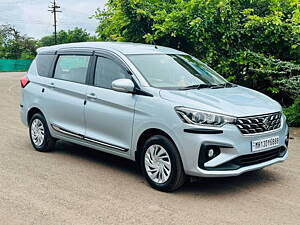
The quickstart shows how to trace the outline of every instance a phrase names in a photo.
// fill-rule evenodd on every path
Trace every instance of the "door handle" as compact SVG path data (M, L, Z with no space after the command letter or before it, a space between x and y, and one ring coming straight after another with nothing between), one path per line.
M89 93L91 94L87 94L87 98L92 99L97 99L97 97L95 93Z

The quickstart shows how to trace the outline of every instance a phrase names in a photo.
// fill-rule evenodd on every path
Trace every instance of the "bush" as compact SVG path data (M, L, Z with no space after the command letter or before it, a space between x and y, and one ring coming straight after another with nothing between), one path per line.
M300 73L299 75L293 76L287 79L285 78L276 82L277 85L278 83L278 88L290 94L293 99L296 99L298 95L299 97L300 95Z
M287 123L288 121L289 126L293 126L295 127L300 126L300 96L295 100L294 104L289 107L284 109L284 112L287 118Z

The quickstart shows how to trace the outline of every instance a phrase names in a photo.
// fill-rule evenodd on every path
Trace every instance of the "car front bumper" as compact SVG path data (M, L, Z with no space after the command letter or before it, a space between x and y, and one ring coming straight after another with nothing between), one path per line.
M286 141L288 137L288 127L284 118L283 120L281 128L270 132L252 135L243 135L235 125L229 124L219 128L205 128L212 130L219 130L219 132L211 133L207 132L197 133L185 132L190 129L196 129L197 127L185 124L178 127L173 131L176 136L176 143L182 159L184 170L187 175L201 177L217 177L236 176L249 171L261 169L262 168L277 163L282 162L288 158L287 144ZM283 151L280 156L267 160L253 164L244 166L240 166L232 169L228 168L223 168L221 167L240 157L251 156L251 154L262 153L274 150L274 148L279 148ZM275 147L262 150L256 152L252 152L252 141L268 138L276 136L279 136L279 145ZM203 145L219 146L220 153L214 158L202 164L198 162L201 161L201 151Z

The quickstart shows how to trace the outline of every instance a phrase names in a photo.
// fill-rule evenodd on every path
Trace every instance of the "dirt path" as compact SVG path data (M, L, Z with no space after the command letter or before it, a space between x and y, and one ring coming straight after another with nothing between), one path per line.
M19 96L20 92L19 79L24 73L0 73L0 203L0 224L32 224L45 225L64 224L165 224L191 224L300 224L300 129L292 129L292 134L294 138L290 143L289 159L284 163L271 166L261 171L242 175L238 177L217 179L208 179L186 185L177 192L170 194L157 192L149 187L138 172L132 162L102 153L64 142L58 142L55 151L51 153L39 153L33 150L29 141L27 128L22 125L19 118Z

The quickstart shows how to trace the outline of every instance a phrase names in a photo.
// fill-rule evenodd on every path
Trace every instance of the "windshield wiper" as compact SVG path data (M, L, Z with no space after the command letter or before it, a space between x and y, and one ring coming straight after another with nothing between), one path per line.
M236 87L236 85L229 82L225 83L216 85L218 84L200 84L192 85L181 88L179 88L185 90L190 89L196 89L209 88L214 89L221 88L225 88Z
M214 89L219 88L229 88L238 86L229 82L227 82L222 84L216 85L214 85L210 88Z
M216 89L221 88L225 88L226 86L226 84L220 84L216 85L213 85L209 88Z
M192 85L184 87L183 89L197 89L206 88L210 88L213 86L210 84L198 84L196 85Z

